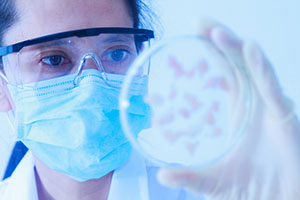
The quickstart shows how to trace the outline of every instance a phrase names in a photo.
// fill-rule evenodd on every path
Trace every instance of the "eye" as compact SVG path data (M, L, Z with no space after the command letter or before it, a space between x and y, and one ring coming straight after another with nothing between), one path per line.
M50 55L52 56L47 56L43 58L42 57L42 62L48 65L55 66L56 66L69 63L69 62L64 56L58 55Z
M105 72L109 73L118 74L122 74L126 73L127 70L130 65L134 59L136 55L134 52L133 48L123 45L124 46L120 46L109 48L105 51L103 53L101 57L101 62L105 71Z
M108 60L116 62L119 62L125 59L128 53L127 51L120 49L116 49L118 50L114 50L108 53L107 58Z

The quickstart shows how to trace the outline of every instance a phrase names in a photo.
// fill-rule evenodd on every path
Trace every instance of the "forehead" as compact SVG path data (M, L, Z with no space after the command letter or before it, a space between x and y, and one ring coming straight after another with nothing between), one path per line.
M16 3L19 19L15 25L7 31L4 37L4 42L7 44L11 44L25 40L59 32L61 32L78 29L98 27L132 27L133 23L124 0L48 0L30 0L32 1L17 0Z

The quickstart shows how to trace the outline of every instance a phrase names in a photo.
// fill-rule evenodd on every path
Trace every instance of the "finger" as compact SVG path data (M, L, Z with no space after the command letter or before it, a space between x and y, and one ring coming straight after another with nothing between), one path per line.
M202 19L199 24L199 35L209 39L217 48L220 52L225 58L229 64L236 66L243 66L244 62L242 58L242 41L227 28L222 24L218 22L211 19ZM227 67L226 71L229 71L229 77L234 77L235 72L234 71L235 69L231 66L232 67ZM236 80L233 80L233 86L237 86ZM233 88L236 89L238 88Z
M227 31L232 33L233 34L225 25L219 22L218 21L211 18L203 18L199 20L198 27L198 35L206 37L211 38L213 29L217 27L224 29L227 29Z
M199 35L210 39L226 58L235 65L239 66L243 66L244 64L243 56L242 51L243 41L224 25L215 21L209 20L207 20L202 22L201 21L201 25L199 29Z
M243 42L240 38L235 35L228 29L224 27L216 27L212 29L211 34L211 38L214 43L217 47L224 54L226 58L234 64L239 67L243 67L244 63L244 61L242 51Z
M163 184L172 187L180 187L183 185L191 184L191 182L200 181L195 179L197 176L193 173L185 170L171 169L161 169L157 175L158 180Z
M299 155L300 151L299 147L300 135L299 136L300 127L299 120L295 117L292 103L283 93L276 76L270 63L258 45L253 42L245 42L244 49L245 60L260 94L268 111L269 116L273 117L269 123L270 128L276 129L275 131L265 132L271 135L272 143L276 149L276 154L281 160L281 165L283 166L284 172L291 182L294 182L293 178L297 177L300 164ZM272 134L278 130L280 134Z
M166 186L174 188L178 188L182 187L186 189L200 193L198 186L203 180L200 179L199 175L193 172L187 170L171 169L163 169L158 172L157 177L160 183Z
M169 168L166 168L162 169L158 172L157 177L160 183L166 186L170 187L177 188L181 187L185 189L193 192L205 194L209 194L218 186L216 178L215 173L213 175L213 170L202 172L198 172L186 169Z
M234 77L233 86L237 94L240 89L239 79L240 73L241 68L244 68L244 61L242 55L242 40L235 35L228 29L224 26L216 26L218 27L214 27L211 31L211 40L220 51L223 55L227 62L229 66L231 77Z
M276 76L270 63L258 45L253 42L245 42L243 47L243 51L245 62L253 80L255 85L267 108L269 112L277 118L282 119L288 116L293 110L293 105L287 97L285 97L280 86Z
M246 98L245 93L247 96L249 91L243 91L248 88L249 84L251 84L251 80L249 80L247 76L246 78L247 70L245 67L245 62L243 56L243 41L230 30L223 26L219 26L213 28L211 32L211 39L215 45L223 54L226 60L229 64L229 66L231 73L231 84L233 89L234 89L232 94L233 99L229 100L233 103L232 106L231 118L232 134L237 127L238 129L239 122L243 119L246 114L247 110L245 106L245 100L240 98Z
M223 26L223 25L215 20L214 20L210 18L202 18L204 19L200 19L198 25L198 35L205 37L211 38L209 37L211 37L211 33L212 29L219 26Z

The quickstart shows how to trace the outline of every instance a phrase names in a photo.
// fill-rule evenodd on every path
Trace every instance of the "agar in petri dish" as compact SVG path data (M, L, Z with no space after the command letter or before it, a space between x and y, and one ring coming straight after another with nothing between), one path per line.
M211 167L235 149L243 138L251 114L252 102L252 93L247 74L243 66L238 66L212 44L208 39L197 36L181 36L162 41L142 53L132 65L127 74L123 84L119 102L122 126L127 137L135 149L152 162L161 166L180 166L200 169ZM147 79L147 90L142 99L150 108L151 125L137 135L133 133L127 110L130 106L130 96L128 92L135 79L139 77L139 71L150 63Z

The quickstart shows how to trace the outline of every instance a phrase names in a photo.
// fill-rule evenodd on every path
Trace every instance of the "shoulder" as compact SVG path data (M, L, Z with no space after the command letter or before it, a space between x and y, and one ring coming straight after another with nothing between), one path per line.
M2 200L2 199L4 195L9 182L10 178L9 178L5 179L5 180L0 182L0 200Z

